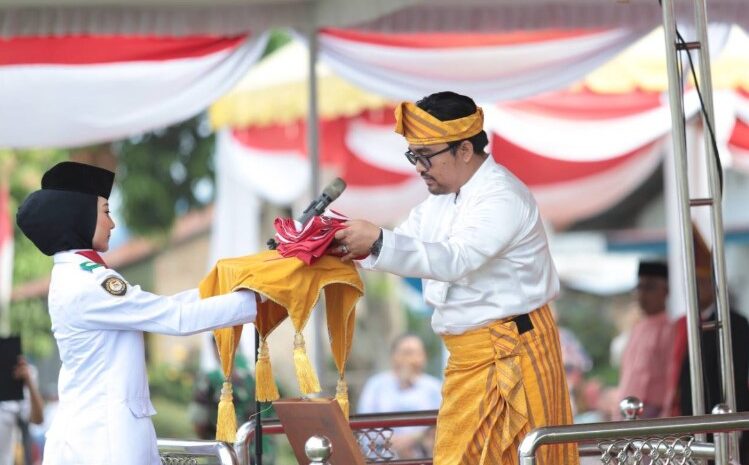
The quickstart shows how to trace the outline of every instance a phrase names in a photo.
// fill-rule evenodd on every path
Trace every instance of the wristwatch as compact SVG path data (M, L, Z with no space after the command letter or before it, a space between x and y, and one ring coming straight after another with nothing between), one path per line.
M382 246L383 240L383 232L381 228L380 231L378 238L372 245L369 250L371 255L378 257Z

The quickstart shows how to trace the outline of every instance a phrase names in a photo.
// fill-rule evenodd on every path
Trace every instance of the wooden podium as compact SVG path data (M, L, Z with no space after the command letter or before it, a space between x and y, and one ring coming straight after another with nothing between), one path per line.
M284 428L285 433L294 451L298 463L302 465L309 465L309 460L305 453L305 443L312 436L318 435L327 437L332 445L332 453L329 461L330 465L366 465L359 446L348 423L335 399L317 398L313 399L284 399L273 402L274 408Z

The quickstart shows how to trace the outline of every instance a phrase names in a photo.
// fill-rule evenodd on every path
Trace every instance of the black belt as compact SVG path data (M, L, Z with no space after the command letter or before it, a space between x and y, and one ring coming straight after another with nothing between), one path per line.
M525 333L534 329L534 327L529 314L522 314L511 318L510 322L511 321L515 322L518 330L518 334L521 335Z

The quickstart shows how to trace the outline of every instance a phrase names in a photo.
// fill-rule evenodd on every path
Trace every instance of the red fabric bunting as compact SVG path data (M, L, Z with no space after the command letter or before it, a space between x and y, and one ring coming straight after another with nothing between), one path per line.
M246 39L246 36L224 37L191 37L169 38L126 36L71 36L69 37L23 37L0 41L0 65L38 65L42 64L71 65L83 65L130 62L149 62L202 57L220 51L233 49Z

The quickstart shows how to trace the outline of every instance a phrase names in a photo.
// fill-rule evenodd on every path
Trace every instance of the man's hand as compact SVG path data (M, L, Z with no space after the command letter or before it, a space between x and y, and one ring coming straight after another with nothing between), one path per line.
M363 257L369 255L370 249L379 236L380 232L380 228L374 224L364 220L350 220L345 223L346 228L336 232L335 238L338 242L336 249L337 254L341 255L343 261L348 261L358 257Z
M43 408L44 410L44 402L37 386L35 380L32 376L31 368L23 356L19 356L18 361L14 369L13 377L18 380L22 381L28 389L31 405L29 417L29 421L34 424L42 424L44 420Z
M24 385L29 386L31 383L31 375L29 367L23 355L18 357L18 362L14 369L14 378L24 383Z

